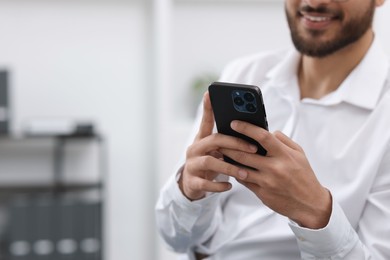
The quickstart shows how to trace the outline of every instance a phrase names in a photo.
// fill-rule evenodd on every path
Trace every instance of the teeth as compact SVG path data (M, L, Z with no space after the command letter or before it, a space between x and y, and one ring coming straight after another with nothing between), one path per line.
M322 22L330 20L330 17L323 17L309 16L305 16L306 18L307 19L313 22Z

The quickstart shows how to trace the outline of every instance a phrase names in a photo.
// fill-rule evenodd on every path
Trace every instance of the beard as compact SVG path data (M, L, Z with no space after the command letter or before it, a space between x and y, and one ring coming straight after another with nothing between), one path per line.
M344 17L342 12L328 9L327 7L321 6L317 8L313 8L309 6L302 6L295 14L290 14L286 8L285 10L291 34L291 37L295 47L298 51L304 55L320 58L325 57L359 40L367 31L372 25L375 9L375 2L370 0L370 5L361 16L352 18L352 19L346 22L336 36L331 40L323 41L315 40L327 32L319 30L307 30L311 37L311 39L307 39L299 33L297 18L295 18L300 16L299 11L310 12L314 12L324 14L331 14L342 22Z

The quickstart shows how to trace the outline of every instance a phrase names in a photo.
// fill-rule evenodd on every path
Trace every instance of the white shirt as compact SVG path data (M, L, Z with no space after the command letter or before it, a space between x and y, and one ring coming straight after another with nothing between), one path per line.
M300 100L296 71L301 56L295 51L264 53L238 60L228 66L221 77L220 81L253 84L261 87L267 112L270 131L281 130L302 146L319 181L333 194L333 205L331 219L325 228L318 230L303 228L268 208L251 192L231 178L232 188L229 192L210 194L202 200L191 202L183 196L177 184L177 173L172 177L162 190L156 206L157 223L163 238L173 250L184 253L181 259L194 259L192 251L202 252L211 256L207 259L217 260L300 259L390 259L390 81L389 62L376 39L362 62L354 69L337 90L318 100L307 98ZM198 130L201 112L194 127L194 133Z

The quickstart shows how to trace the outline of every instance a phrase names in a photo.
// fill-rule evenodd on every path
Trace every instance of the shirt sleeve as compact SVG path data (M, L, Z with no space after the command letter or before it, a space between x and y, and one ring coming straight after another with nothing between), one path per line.
M221 194L210 194L201 200L193 201L188 200L182 193L178 186L177 177L173 175L162 190L156 206L156 215L157 225L164 240L172 250L181 253L187 252L199 246L210 238L216 229L219 222L222 216L219 204L221 198Z
M358 235L352 227L340 206L335 202L333 201L331 217L328 224L325 228L315 230L301 227L294 223L290 223L290 227L295 235L301 252L302 259L345 259L349 252L354 248L358 241ZM352 258L356 260L365 258Z
M383 260L390 259L390 221L390 209L389 205L390 197L390 150L388 146L387 152L383 159L375 180L373 187L368 195L366 204L360 219L359 224L356 230L353 228L340 205L337 202L333 201L331 218L327 226L323 229L313 230L301 227L294 223L289 224L296 237L301 253L302 259L334 259L353 260L368 259Z

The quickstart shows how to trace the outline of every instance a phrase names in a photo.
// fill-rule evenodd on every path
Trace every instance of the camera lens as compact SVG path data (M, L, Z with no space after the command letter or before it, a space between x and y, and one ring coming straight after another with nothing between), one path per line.
M239 106L242 106L244 104L244 100L240 97L235 97L234 99L234 103Z
M247 110L247 111L252 113L256 112L256 106L254 104L250 103L249 103L245 106Z
M244 99L249 102L255 101L254 100L254 95L252 93L248 92L244 94Z

